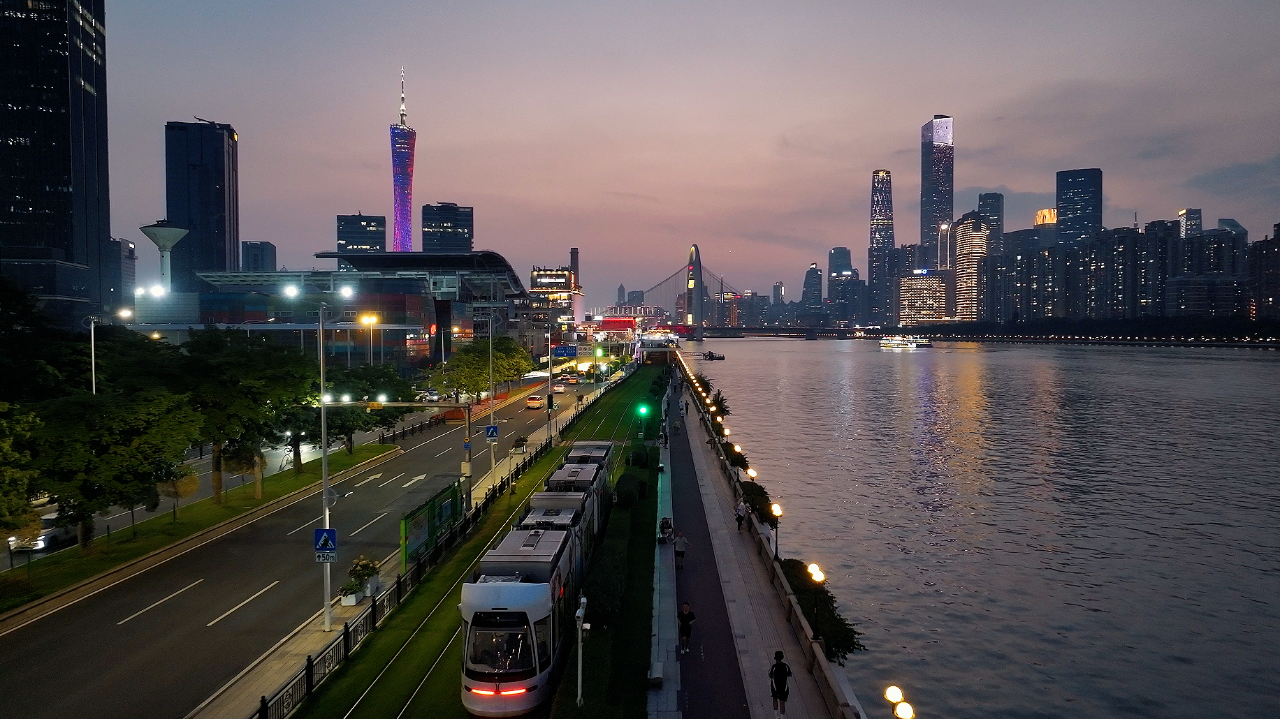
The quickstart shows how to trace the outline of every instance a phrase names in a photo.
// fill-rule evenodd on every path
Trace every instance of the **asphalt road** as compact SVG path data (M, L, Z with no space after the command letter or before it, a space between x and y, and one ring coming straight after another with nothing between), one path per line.
M320 500L318 492L130 579L0 637L0 719L38 719L43 717L150 718L182 717L254 660L323 607L321 566L314 562L312 529L320 526ZM352 560L361 554L381 561L398 551L398 519L383 509L418 484L440 472L456 472L465 456L462 426L439 426L401 442L407 453L335 486L341 498L331 510L331 524L339 530L339 562L333 565L332 593L336 596ZM522 400L498 412L504 438L525 434L545 424L546 412L525 409ZM474 462L477 477L489 470L481 437Z

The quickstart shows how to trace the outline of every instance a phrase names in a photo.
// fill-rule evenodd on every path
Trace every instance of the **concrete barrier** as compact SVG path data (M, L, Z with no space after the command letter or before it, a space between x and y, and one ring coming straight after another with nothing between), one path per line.
M0 615L0 636L27 625L72 604L225 535L306 497L320 489L321 482L317 481L242 514L207 528L159 549L108 570L88 579ZM329 484L335 484L404 453L404 449L396 448L331 476Z

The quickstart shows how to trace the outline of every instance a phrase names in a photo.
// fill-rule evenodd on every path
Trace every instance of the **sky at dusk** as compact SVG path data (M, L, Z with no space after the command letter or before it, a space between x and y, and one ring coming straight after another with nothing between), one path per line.
M918 242L919 127L936 113L955 116L956 216L975 207L979 191L1006 193L1006 231L1030 226L1035 209L1054 205L1054 171L1080 167L1102 167L1108 227L1173 217L1180 207L1202 207L1206 227L1232 216L1260 240L1280 218L1280 1L1202 0L887 2L331 2L151 2L106 0L112 233L139 243L139 283L158 274L157 253L135 228L164 216L164 122L199 117L232 124L239 133L241 240L271 240L289 269L333 266L311 255L335 246L336 213L392 214L388 126L397 119L400 66L407 72L408 122L418 131L413 205L446 200L476 207L476 247L502 252L527 283L530 266L567 264L569 246L580 247L588 307L612 303L618 283L645 290L680 266L691 243L699 244L705 264L738 289L764 291L781 279L796 300L805 268L844 244L865 273L872 169L892 170L898 244Z

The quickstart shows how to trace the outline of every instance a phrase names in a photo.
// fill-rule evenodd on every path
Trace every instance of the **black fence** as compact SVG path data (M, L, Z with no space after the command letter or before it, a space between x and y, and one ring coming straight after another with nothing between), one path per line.
M444 413L439 413L415 424L404 427L397 430L393 430L389 433L385 432L380 435L379 444L386 444L400 441L424 431L430 428L445 424L445 420Z
M340 633L316 655L308 655L304 666L269 697L261 696L259 707L248 719L287 719L327 676L337 669L409 595L423 580L431 568L438 564L446 552L467 537L499 497L514 487L516 481L537 461L553 448L553 438L547 438L530 451L510 472L486 490L483 499L428 552L416 560L404 574L398 574L391 587L375 595L367 608L358 616L344 624ZM437 416L412 428L406 428L390 435L412 433L443 422L442 416ZM565 427L592 403L582 403L563 421ZM592 402L614 387L621 379L603 387Z

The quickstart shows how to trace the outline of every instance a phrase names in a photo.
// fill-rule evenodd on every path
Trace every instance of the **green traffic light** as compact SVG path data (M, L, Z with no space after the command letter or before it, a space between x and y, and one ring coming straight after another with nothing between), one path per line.
M638 408L639 414L643 415L647 414L648 409L647 406L642 405Z
M602 357L604 356L604 352L603 348L599 347L595 348L595 355L597 358Z

